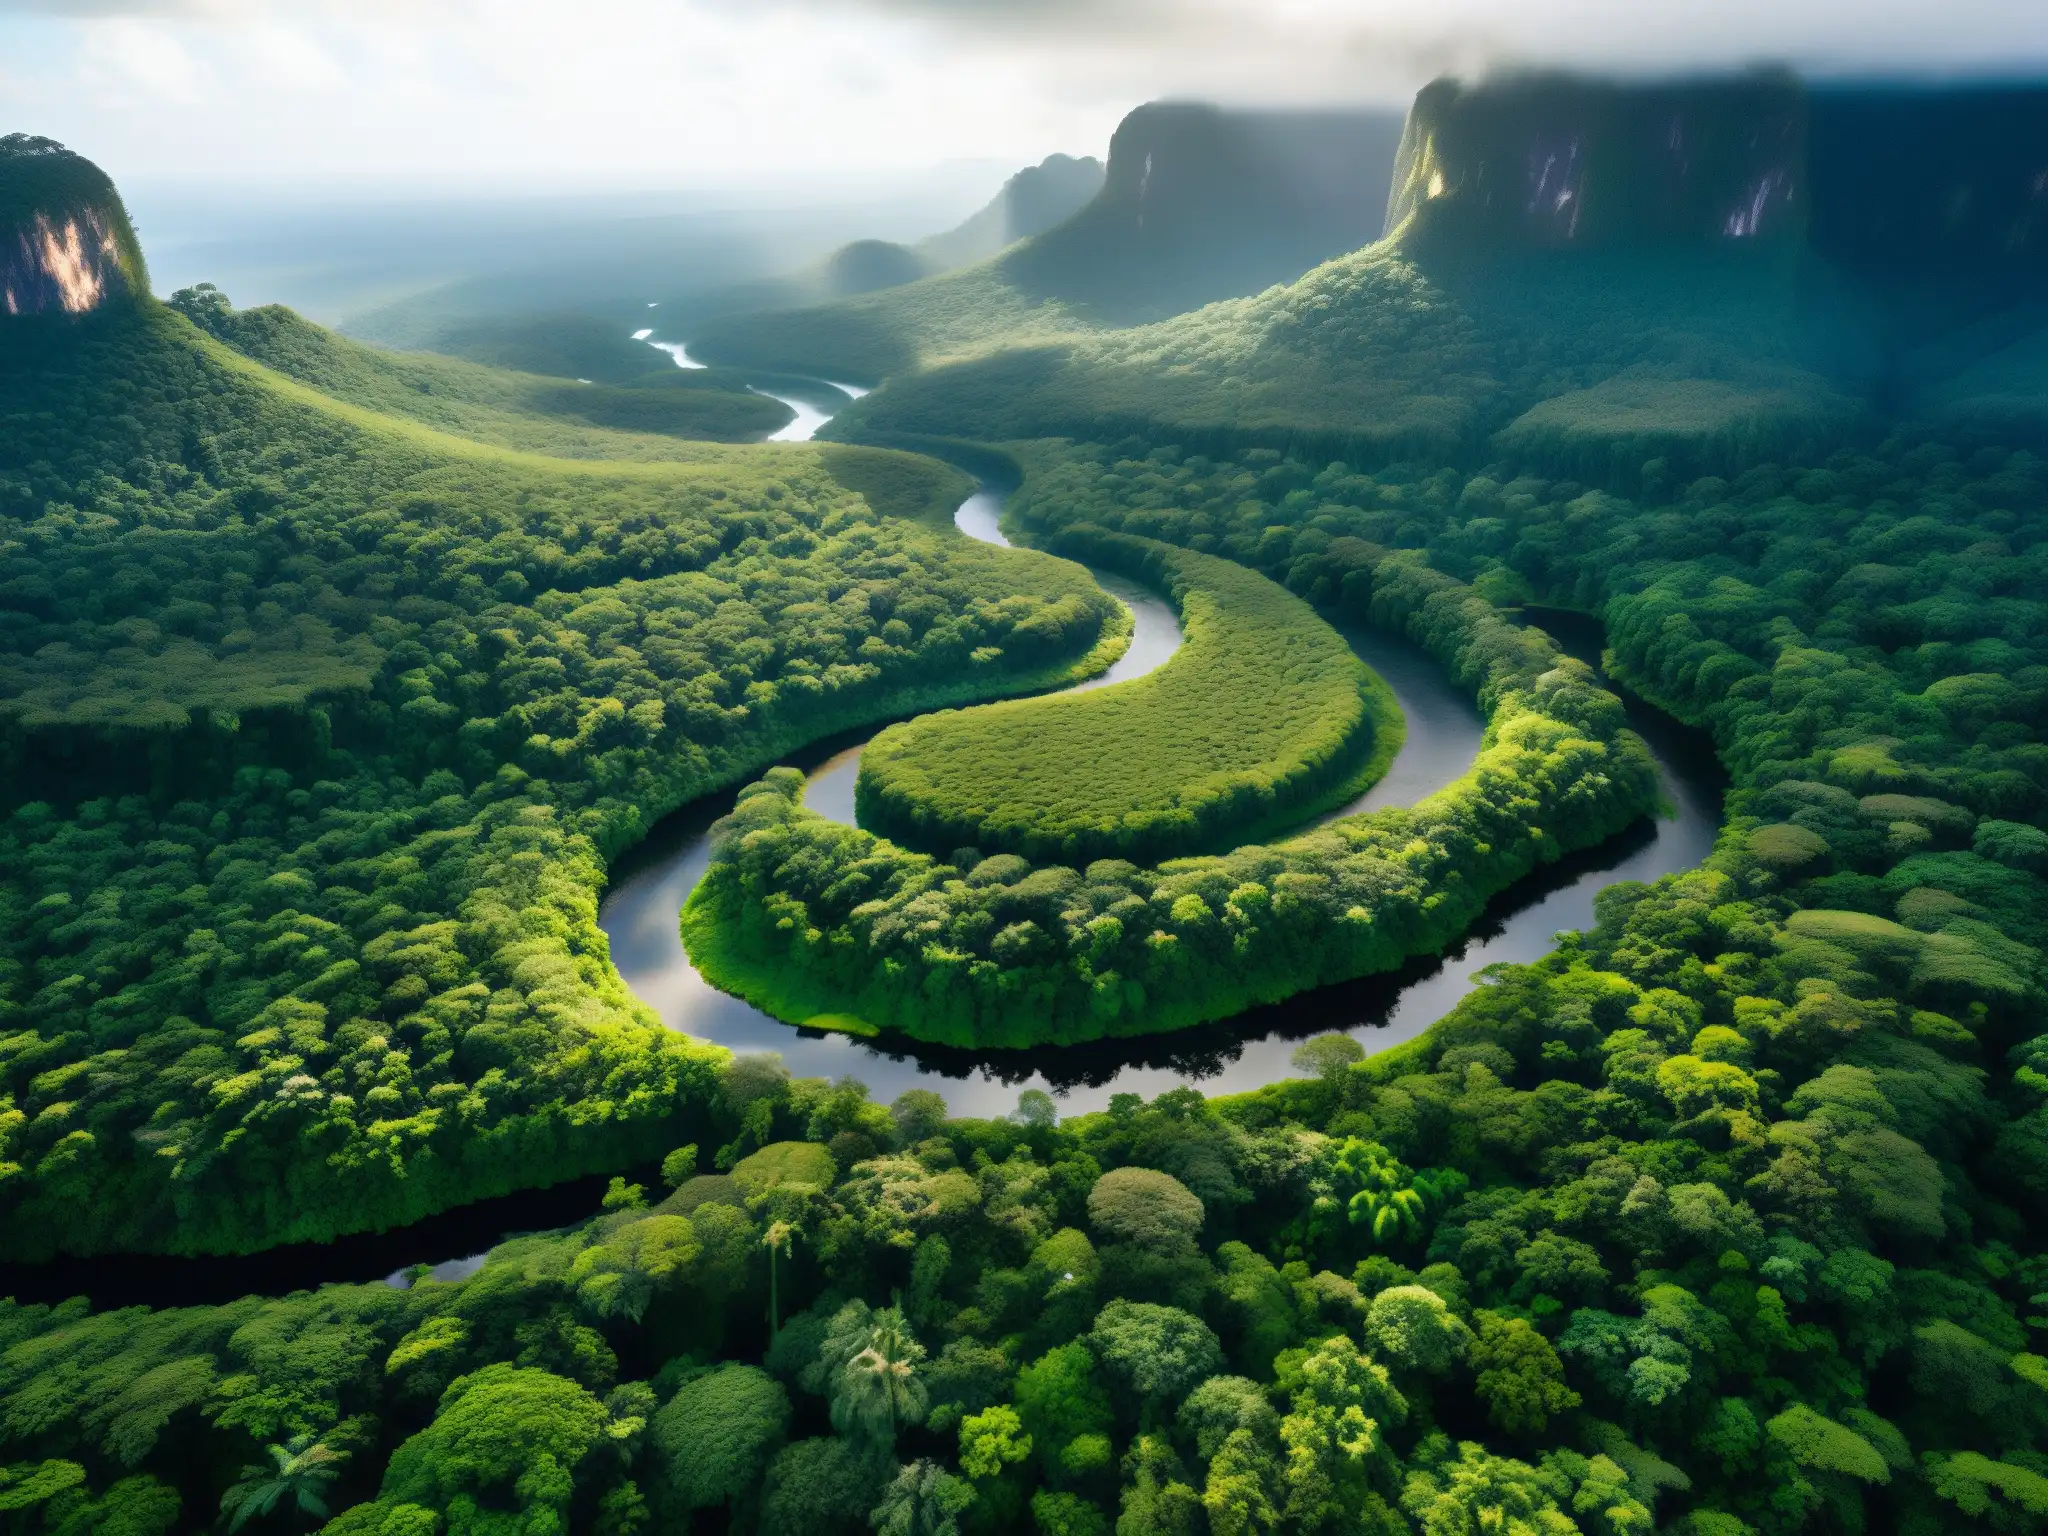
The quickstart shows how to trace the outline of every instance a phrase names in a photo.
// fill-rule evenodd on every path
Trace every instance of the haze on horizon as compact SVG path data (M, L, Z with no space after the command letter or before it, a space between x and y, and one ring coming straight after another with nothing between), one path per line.
M454 182L489 191L612 187L819 188L852 171L886 177L962 162L1016 167L1055 151L1101 154L1117 118L1145 98L1192 97L1238 102L1401 106L1432 75L1520 65L1663 73L1779 60L1821 74L2010 75L2048 64L2037 7L2014 0L1956 0L1936 13L1917 1L1679 0L1648 12L1634 0L896 0L590 0L567 27L549 0L0 0L0 129L48 133L96 159L119 179L359 185L382 192Z

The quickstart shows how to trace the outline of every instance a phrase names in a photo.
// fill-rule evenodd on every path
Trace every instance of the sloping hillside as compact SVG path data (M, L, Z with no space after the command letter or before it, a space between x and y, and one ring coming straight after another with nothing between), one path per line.
M2048 94L1974 91L1810 94L1795 79L1765 77L1635 88L1549 78L1431 87L1416 100L1396 171L1387 241L1329 262L1287 286L1126 331L1083 328L1073 307L1033 309L1006 345L896 356L899 376L835 425L837 432L995 438L1161 431L1210 446L1291 446L1381 460L1417 451L1463 456L1505 447L1598 483L1628 485L1653 460L1663 473L1711 473L1837 436L1865 417L1934 412L1952 424L1979 414L1989 431L2048 425L2034 359L2048 281L2048 224L2026 195L2026 153L1984 142L1988 122L2034 122L2048 143ZM1958 225L1931 212L1937 204L1971 211ZM1894 163L1910 194L1880 173Z
M1377 237L1399 128L1393 115L1377 113L1257 113L1157 102L1131 112L1112 139L1107 176L1100 194L1063 223L979 265L830 305L709 322L691 336L693 353L713 362L744 363L871 381L1001 346L1027 345L1152 320L1293 278L1317 263Z
M664 1031L612 970L595 917L606 861L663 813L835 729L1066 682L1118 610L1077 566L959 539L945 519L970 482L935 461L857 447L699 445L585 429L579 461L478 441L496 431L531 441L541 420L502 395L546 383L452 362L399 360L340 342L284 311L201 315L334 394L263 365L133 291L78 311L0 315L0 1214L12 1259L101 1250L237 1251L405 1222L442 1207L658 1154L677 1115L705 1106L721 1051ZM597 451L651 446L663 462L595 461Z
M353 342L277 305L237 311L208 284L173 295L170 304L217 339L258 362L342 401L498 446L575 458L642 459L688 456L674 439L734 442L758 441L790 422L794 413L779 401L748 390L744 382L721 370L678 369L645 345L628 342L644 366L625 386L515 372L428 353L395 353Z

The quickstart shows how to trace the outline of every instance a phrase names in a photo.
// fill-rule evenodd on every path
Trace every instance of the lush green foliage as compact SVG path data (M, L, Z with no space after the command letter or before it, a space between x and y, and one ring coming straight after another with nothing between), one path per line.
M601 384L628 384L645 376L661 355L630 337L633 326L613 317L576 313L468 317L449 322L434 338L433 350L500 369L555 378L589 379Z
M425 354L394 353L362 345L313 324L281 305L236 311L218 290L205 284L173 294L169 304L214 337L264 365L336 399L498 446L572 457L626 459L674 457L674 446L618 436L625 433L737 442L762 438L794 419L786 404L750 391L723 370L652 369L662 356L636 342L627 344L643 353L640 373L628 376L626 385L568 382Z
M1531 966L1501 966L1423 1038L1375 1056L1311 1041L1302 1080L1215 1102L1186 1087L1062 1122L1038 1092L1005 1121L948 1120L926 1092L881 1107L855 1082L792 1081L775 1061L644 1046L588 924L599 861L650 807L756 762L822 615L840 627L819 653L912 701L962 655L925 637L989 622L1044 649L1004 679L1051 675L1102 628L1070 572L1002 557L1047 602L1004 610L991 563L859 504L914 472L905 460L738 453L626 474L476 453L308 401L205 349L82 384L39 375L51 421L10 402L4 488L11 677L75 663L102 699L173 634L218 659L303 613L369 644L313 720L224 689L239 729L165 723L119 796L117 739L14 708L9 767L52 799L9 823L4 1133L33 1166L0 1180L10 1238L65 1232L132 1199L218 1234L230 1205L293 1197L333 1224L392 1215L417 1195L643 1156L715 1130L717 1174L677 1147L662 1163L675 1192L650 1211L622 1180L585 1226L501 1245L472 1279L166 1311L0 1306L0 1520L23 1532L162 1531L312 1494L348 1533L647 1531L721 1504L734 1529L976 1536L981 1532L1622 1536L2038 1530L2047 1519L2048 1037L2040 1033L2048 917L2047 473L2036 458L1912 435L1695 479L1686 456L1758 454L1778 438L1736 414L1668 439L1580 420L1614 495L1554 477L1597 467L1529 430L1482 472L1130 443L1036 449L1020 514L1043 541L1083 522L1240 561L1323 608L1407 629L1482 699L1492 729L1479 772L1448 800L1231 859L1035 870L1012 856L947 869L797 814L784 777L746 795L726 851L761 907L803 893L751 936L784 980L831 973L838 939L887 944L894 1006L981 981L1026 1024L1132 997L1126 934L1162 934L1214 970L1185 984L1223 1010L1247 974L1317 975L1331 902L1432 893L1449 934L1479 881L1643 803L1615 700L1502 609L1542 601L1604 616L1611 672L1709 730L1735 777L1726 835L1701 869L1601 894L1595 926ZM1610 322L1560 328L1474 410L1486 430L1638 362L1652 381L1692 376L1620 301ZM396 1196L335 1216L336 1179L364 1188L372 1137L432 1117ZM663 706L653 742L598 714L623 688ZM1160 388L1221 396L1237 339ZM1720 399L1610 391L1589 405L1631 411ZM137 380L203 378L170 412ZM166 1197L154 1148L195 1170ZM658 1101L628 1133L582 1126ZM63 337L103 363L98 322ZM1004 973L1046 979L1006 1000Z
M35 1488L53 1532L63 1512L150 1490L157 1508L211 1509L265 1443L327 1447L343 1531L625 1529L715 1503L762 1532L1063 1530L1463 1532L1505 1512L1555 1536L1675 1529L1701 1533L2024 1528L2037 1503L2048 1415L2033 1299L2048 1273L2028 1234L2047 1197L2017 1185L2018 1208L1993 1193L2028 1104L2002 1096L1978 1062L2025 1025L2025 1009L1996 995L1940 1013L1891 998L1858 954L1807 935L1780 873L1752 855L1739 821L1703 870L1603 896L1595 931L1533 966L1501 968L1423 1040L1320 1076L1210 1103L1186 1088L1056 1124L1025 1106L1009 1121L934 1121L918 1099L884 1110L854 1084L794 1080L759 1058L721 1068L720 1102L755 1126L720 1159L750 1176L500 1247L467 1282L354 1288L179 1312L0 1309L0 1495ZM788 1230L780 1277L791 1315L760 1355L768 1225ZM648 1305L622 1313L597 1277L636 1270ZM1417 1193L1412 1220L1378 1221L1387 1191Z
M1088 320L1058 298L1032 291L1013 277L1003 256L956 271L938 274L908 284L806 308L775 310L712 320L692 333L692 355L710 362L808 372L825 377L870 383L999 347L1037 342L1049 345L1092 329Z
M1503 603L1542 599L1604 610L1614 671L1712 732L1738 779L1720 852L1696 873L1602 894L1596 931L1531 968L1504 968L1422 1041L1362 1062L1333 1044L1303 1054L1319 1076L1218 1105L1231 1124L1261 1133L1302 1116L1327 1134L1306 1193L1220 1200L1207 1150L1150 1151L1093 1186L1089 1263L1067 1242L1040 1301L1016 1312L992 1278L977 1283L970 1320L1026 1333L1014 1398L1042 1486L1030 1507L1065 1530L1120 1512L1134 1530L1312 1530L1334 1509L1374 1530L1462 1531L1511 1518L1537 1530L1749 1532L2033 1530L2048 1504L2038 1331L2048 1055L2034 1039L2048 943L2048 762L2038 741L2048 668L2037 552L2048 544L2048 470L2026 454L1956 451L1906 435L1874 448L1672 488L1668 461L1636 471L1662 498L1630 502L1508 461L1479 474L1319 467L1257 450L1221 463L1140 445L1040 453L1018 511L1042 538L1083 522L1236 557L1322 604L1370 603L1384 560L1361 576L1357 539L1408 547ZM1074 1285L1203 1318L1225 1343L1226 1369L1190 1392L1169 1440L1100 1347L1057 1343ZM1370 1362L1347 1398L1312 1387L1292 1316ZM1426 620L1451 633L1463 589L1432 573L1444 594ZM1006 1471L981 1485L989 1519L1003 1503ZM1262 1243L1251 1214L1271 1203L1279 1230ZM945 1269L959 1266L960 1228L945 1226ZM1121 1451L1122 1490L1112 1506L1105 1473ZM1194 1141L1192 1101L1170 1111Z
M1357 614L1412 634L1478 694L1489 715L1488 744L1467 776L1416 806L1344 819L1288 842L1146 868L1107 858L1081 869L965 850L943 863L803 809L800 776L780 771L748 789L717 833L712 865L684 908L684 936L707 977L792 1021L837 1014L949 1044L1018 1045L1175 1028L1328 982L1392 968L1410 955L1434 951L1463 929L1490 895L1564 851L1602 841L1654 805L1654 773L1614 699L1538 632L1516 629L1468 588L1412 559L1354 539L1328 547L1342 601Z
M1680 474L1743 467L1764 455L1815 450L1856 420L1858 409L1819 374L1824 352L1797 311L1797 288L1784 264L1670 257L1521 256L1512 261L1393 239L1323 264L1291 284L1131 330L1046 333L1025 329L1010 342L921 357L831 425L833 436L918 433L994 441L1058 436L1105 440L1133 431L1186 448L1225 452L1256 444L1372 465L1402 458L1441 464L1484 452L1489 440L1561 472L1632 488L1642 462L1659 456ZM1011 315L992 302L987 323L998 336ZM900 305L926 285L900 290Z
M1185 641L1163 667L1117 688L927 715L881 732L862 754L855 799L862 826L908 846L943 850L962 846L1080 865L1101 857L1144 861L1230 846L1266 829L1298 824L1323 806L1363 791L1370 767L1383 768L1398 740L1398 712L1339 636L1304 603L1268 580L1227 561L1115 536L1069 535L1058 551L1121 571L1169 592L1180 612Z
M1047 685L1101 639L1117 608L1073 566L875 517L875 503L924 517L962 482L932 462L855 449L702 449L696 463L600 466L509 456L331 403L232 358L165 311L98 316L0 363L0 592L0 709L9 794L0 828L0 1197L15 1252L146 1247L233 1249L405 1220L446 1205L652 1154L679 1113L703 1110L713 1052L661 1030L609 968L594 912L604 862L664 812L822 732L916 708Z

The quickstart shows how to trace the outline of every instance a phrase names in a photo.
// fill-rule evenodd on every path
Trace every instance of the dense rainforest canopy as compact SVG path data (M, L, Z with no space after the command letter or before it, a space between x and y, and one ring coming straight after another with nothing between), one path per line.
M1071 564L966 544L937 525L965 484L930 461L870 450L689 447L590 428L581 463L458 439L278 376L154 307L11 331L0 364L0 712L10 799L0 843L0 1223L16 1251L242 1248L369 1225L578 1171L625 1171L587 1223L498 1245L472 1276L172 1309L0 1304L0 1523L27 1534L332 1525L338 1536L705 1530L1115 1536L1703 1536L2040 1531L2048 1522L2048 1052L2048 464L2027 449L2017 386L1999 415L1875 418L1807 367L1811 352L1738 356L1732 337L1786 333L1747 266L1597 295L1615 269L1540 258L1459 287L1456 267L1396 244L1178 321L892 381L846 429L1027 437L1013 527L1050 549L1130 540L1236 563L1324 614L1405 629L1481 700L1490 736L1472 777L1428 803L1264 845L1158 865L902 846L801 813L786 770L744 791L688 932L706 966L820 1012L856 992L882 1023L1083 1032L1209 1016L1458 932L1482 890L1641 814L1655 792L1608 680L1707 730L1734 780L1719 846L1699 869L1601 893L1594 925L1531 965L1500 966L1421 1038L1372 1056L1345 1035L1305 1040L1296 1079L1225 1099L1184 1087L1072 1117L1033 1091L1003 1120L958 1119L924 1090L894 1100L664 1035L617 981L593 918L604 865L662 812L837 726L1048 685L1102 665L1118 640L1112 605ZM1604 620L1604 678L1557 652L1539 604ZM1584 279L1544 326L1519 301L1569 269Z
M598 464L520 457L323 401L214 347L174 313L144 309L29 333L1 362L0 716L9 800L0 830L0 1025L9 1109L0 1121L0 1194L19 1253L135 1247L229 1250L401 1221L451 1203L648 1155L705 1087L712 1053L658 1028L611 971L593 919L604 862L669 809L832 727L1043 684L1089 653L1118 609L1075 567L1041 556L1008 556L929 529L965 481L930 461L860 449L697 450L683 463Z
M653 440L634 448L616 434L628 432L717 441L755 441L791 422L794 413L780 401L748 389L742 380L722 370L655 367L664 354L611 333L612 349L625 357L539 354L534 363L559 370L552 377L526 376L432 354L403 356L360 345L306 321L282 305L238 311L210 284L174 293L169 304L222 342L289 377L351 404L502 446L564 456L600 458L678 456L677 451ZM607 434L580 430L589 427L617 429Z
M1172 853L1233 846L1265 827L1288 827L1363 790L1383 771L1399 741L1399 709L1335 631L1304 602L1233 562L1146 541L1084 533L1062 541L1060 551L1143 580L1176 599L1185 642L1160 669L1115 689L928 715L887 729L862 752L857 789L860 824L909 845L943 851L964 846L1086 864L1094 856L1151 860Z
M1489 898L1539 865L1612 836L1656 806L1655 772L1616 699L1539 633L1517 629L1460 583L1356 539L1337 551L1355 613L1413 633L1479 694L1489 712L1488 745L1467 775L1413 807L1342 818L1302 837L1144 868L1112 856L1078 867L963 847L942 863L800 809L786 769L748 790L718 834L711 866L685 906L685 935L706 975L793 1023L832 1015L959 1046L1017 1046L1183 1027L1436 952L1467 926Z

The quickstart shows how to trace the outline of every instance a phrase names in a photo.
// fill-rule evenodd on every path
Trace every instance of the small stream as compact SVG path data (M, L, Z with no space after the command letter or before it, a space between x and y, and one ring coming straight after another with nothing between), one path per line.
M791 442L808 441L845 405L869 392L866 387L817 379L810 389L800 392L786 385L773 389L753 384L746 385L747 391L781 402L795 414L792 421L766 438L769 442ZM679 369L702 369L708 365L690 358L686 343L672 343L653 339L653 330L649 328L634 332L632 338L670 355Z
M679 909L708 864L710 826L733 806L729 790L677 810L616 863L598 912L617 970L668 1027L744 1052L777 1051L796 1076L858 1077L882 1103L915 1086L940 1092L956 1116L1005 1115L1026 1087L1052 1092L1064 1114L1104 1108L1114 1092L1157 1093L1191 1082L1208 1094L1239 1092L1298 1074L1288 1060L1301 1039L1334 1029L1354 1035L1370 1053L1414 1037L1450 1011L1488 964L1534 961L1553 948L1558 932L1591 927L1595 892L1620 880L1649 880L1695 867L1713 848L1725 779L1708 738L1624 694L1632 722L1654 753L1670 814L1539 871L1494 899L1459 944L1394 971L1308 992L1210 1025L1159 1035L1017 1051L976 1052L890 1037L872 1040L790 1026L708 985L690 964L679 939ZM512 1234L568 1224L594 1212L607 1180L593 1177L460 1207L405 1229L222 1259L65 1260L29 1267L0 1266L0 1294L47 1302L86 1292L98 1305L219 1303L249 1293L279 1294L332 1281L410 1283L414 1265L427 1264L434 1279L455 1279L474 1271L488 1248ZM1481 721L1473 702L1419 646L1376 629L1339 628L1356 653L1390 685L1406 720L1405 742L1384 777L1365 794L1318 820L1415 802L1463 775L1481 746ZM1157 594L1104 571L1093 575L1134 614L1133 644L1110 670L1076 689L1110 686L1157 668L1182 641L1176 614ZM806 805L850 824L859 753L878 727L815 743L787 761L807 773ZM821 382L807 399L767 389L799 415L775 440L805 440L862 388ZM1565 650L1598 667L1602 632L1594 618L1557 610L1529 610ZM984 486L958 508L954 522L966 535L1002 546L1000 496ZM682 344L650 343L695 368ZM653 1168L626 1174L651 1183Z

